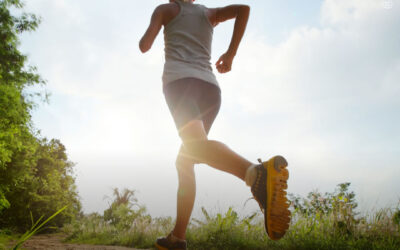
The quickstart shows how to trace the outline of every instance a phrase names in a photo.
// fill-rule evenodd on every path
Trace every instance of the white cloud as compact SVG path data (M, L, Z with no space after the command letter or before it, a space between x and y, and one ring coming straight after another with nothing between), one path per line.
M220 80L224 82L225 102L231 108L224 114L228 117L222 122L220 134L224 137L235 134L230 143L243 148L244 152L251 155L256 145L264 148L266 152L282 152L288 156L292 163L292 192L310 191L310 185L316 187L325 187L341 181L353 181L356 186L363 186L375 181L377 186L374 192L382 200L396 202L392 194L385 192L391 187L400 192L400 186L387 176L399 176L399 172L394 169L400 162L398 158L400 133L395 127L400 125L400 121L397 114L400 106L398 97L400 93L399 81L400 37L396 30L400 25L400 5L396 5L390 10L385 9L375 1L324 1L321 12L321 27L302 26L291 31L286 40L275 46L267 44L263 35L252 33L246 37L234 65L234 71ZM373 178L377 168L389 174L379 180ZM363 190L361 196L365 197L368 191Z
M353 181L359 187L372 182L377 167L399 178L399 173L392 167L400 163L398 157L400 135L397 128L400 124L397 114L399 108L400 50L400 37L397 30L400 25L400 5L395 2L391 10L384 9L378 0L326 0L322 6L319 26L302 26L290 31L283 42L272 45L266 42L267 32L249 27L230 74L218 75L223 91L223 107L211 134L212 138L219 139L252 160L276 154L286 155L291 165L290 191L303 193L313 188L331 189L340 181ZM163 61L162 33L149 54L141 55L136 46L147 22L130 16L126 6L108 6L110 13L96 9L106 5L68 1L44 1L36 1L43 14L43 24L27 46L34 51L31 58L49 83L48 87L56 97L50 107L53 120L60 127L55 134L65 143L82 173L81 182L110 175L110 172L96 171L95 165L105 167L104 162L133 165L150 156L162 163L173 164L179 140L161 92L161 77ZM114 167L114 182L130 175L143 175L142 180L153 178L153 172L135 167L124 169ZM385 192L391 187L400 190L394 179L382 175L377 193L391 199ZM213 186L205 185L208 178L200 178L216 172L201 169L199 186L209 193ZM161 175L172 170L158 166L155 171ZM154 1L143 6L149 14ZM45 118L39 126L48 126ZM386 159L384 167L380 165L382 158ZM221 37L216 29L216 42ZM152 201L155 208L158 201ZM206 200L199 192L200 199ZM145 200L147 192L142 192ZM258 2L251 6L257 8Z
M393 40L400 41L399 36L395 34L396 27L400 26L399 8L394 8L389 11L370 1L326 1L323 6L321 19L323 24L321 28L307 27L301 27L292 31L287 40L276 46L269 46L262 38L251 33L241 48L240 54L234 63L234 70L230 75L223 78L226 83L227 103L232 104L239 104L239 110L243 112L250 112L258 114L277 114L290 115L297 127L311 126L320 124L319 118L323 118L333 122L339 118L346 118L348 111L358 111L365 112L373 105L385 103L393 105L398 102L396 97L399 93L398 76L400 44ZM370 23L374 23L375 28L369 29Z

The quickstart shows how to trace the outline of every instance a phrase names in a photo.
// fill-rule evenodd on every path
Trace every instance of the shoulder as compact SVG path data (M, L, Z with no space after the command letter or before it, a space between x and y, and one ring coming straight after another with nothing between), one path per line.
M210 20L212 20L214 25L216 25L221 22L223 22L236 17L240 12L249 12L251 8L247 5L241 4L232 4L234 5L229 5L224 7L214 8L208 9Z
M179 6L175 3L165 3L167 4L162 4L157 6L154 11L153 15L159 16L164 21L162 21L165 26L173 17L175 17L179 12Z
M180 11L179 10L179 6L175 3L167 3L165 4L161 4L156 7L154 11L156 13L162 14L165 13L170 12L176 10Z
M216 18L217 16L217 12L218 8L209 8L205 6L204 6L207 16L211 24L215 27L218 23Z

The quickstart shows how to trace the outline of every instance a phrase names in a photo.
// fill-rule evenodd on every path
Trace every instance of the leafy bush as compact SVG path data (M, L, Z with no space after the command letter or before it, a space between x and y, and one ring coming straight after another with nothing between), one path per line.
M49 140L44 139L39 141L36 151L33 156L36 160L29 166L28 173L21 177L18 183L14 188L7 191L6 196L10 203L10 207L2 211L2 215L0 218L0 227L12 227L22 232L29 229L31 220L30 213L32 213L34 218L38 218L41 216L48 217L61 208L66 204L70 206L61 214L48 223L51 226L62 227L63 224L71 222L80 212L81 206L76 189L75 180L72 174L73 163L68 161L64 146L59 140ZM9 171L6 176L12 177Z
M255 249L266 239L261 225L253 224L253 220L257 217L257 213L255 213L250 216L240 219L236 211L235 212L231 206L225 214L218 213L213 216L209 214L203 206L202 211L205 219L204 221L193 219L190 227L187 233L187 237L190 249L224 249L229 246L229 249Z
M393 216L393 223L398 226L400 227L400 209L397 209Z
M199 219L193 218L187 232L188 249L236 249L240 250L275 249L358 249L400 249L399 210L387 209L381 209L363 216L355 211L357 204L354 192L349 191L350 183L338 184L334 191L323 195L315 191L309 193L305 199L291 194L292 214L292 219L290 227L284 238L278 241L273 241L269 239L265 232L263 215L259 212L241 218L233 208L229 208L225 213L211 213L202 207L203 218ZM71 242L118 245L140 248L152 248L157 237L168 234L174 226L174 222L171 217L159 218L152 218L144 212L135 217L131 217L126 211L127 207L123 207L121 211L115 210L111 204L107 213L113 214L113 219L105 219L106 213L102 216L98 214L85 216L79 221L64 228L70 236L68 240ZM130 222L128 224L122 223L122 219Z
M146 211L145 207L141 207L137 202L137 198L135 196L135 191L133 190L125 189L121 192L119 192L118 188L114 188L113 193L114 199L108 209L104 211L104 220L114 226L121 230L125 230L131 227L132 223L134 222L136 218L143 216ZM133 209L135 206L137 209Z
M350 183L342 183L337 185L337 187L334 192L326 192L324 195L317 191L313 191L308 194L306 199L292 194L289 194L291 204L293 207L297 215L307 218L315 224L319 218L329 215L333 223L332 228L346 234L352 234L355 228L354 228L360 221L356 219L357 213L355 210L358 205L355 199L355 194L353 191L349 191Z
M71 242L79 242L91 244L106 244L113 245L118 244L133 247L146 247L152 244L155 237L165 233L167 228L170 229L173 221L170 217L164 218L153 218L146 213L146 208L138 204L136 199L134 190L125 189L121 193L116 187L113 191L113 199L108 209L104 211L103 216L97 213L93 213L82 217L74 222L64 227L64 231L70 236L66 239Z

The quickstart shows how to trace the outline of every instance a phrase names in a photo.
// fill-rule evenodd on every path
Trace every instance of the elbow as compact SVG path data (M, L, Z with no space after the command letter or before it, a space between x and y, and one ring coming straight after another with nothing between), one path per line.
M142 53L144 53L148 51L149 49L150 51L151 46L150 46L141 40L139 43L139 48Z
M248 5L240 5L239 10L240 13L244 13L248 15L250 12L250 6Z

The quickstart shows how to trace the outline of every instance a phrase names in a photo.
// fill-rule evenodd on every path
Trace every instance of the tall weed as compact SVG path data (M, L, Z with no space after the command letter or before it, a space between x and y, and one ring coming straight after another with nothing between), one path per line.
M306 198L294 195L290 196L292 216L291 226L283 239L276 242L269 239L265 232L263 215L259 212L241 218L234 209L230 208L224 213L212 213L202 206L202 218L193 218L187 232L188 249L249 249L253 250L262 249L377 249L400 249L400 208L388 208L370 212L365 215L361 215L356 211L357 205L354 192L349 191L350 183L344 183L338 185L334 192L322 194L316 191L310 192ZM144 207L139 206L135 211L132 207L120 205L121 206L110 206L109 214L105 215L94 214L85 216L64 229L70 235L68 240L74 242L98 244L121 245L140 248L153 248L156 237L168 234L175 224L171 217L153 218L145 212ZM114 215L114 219L106 217L110 214Z

